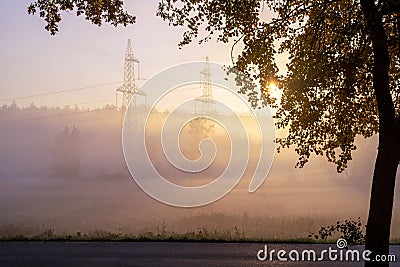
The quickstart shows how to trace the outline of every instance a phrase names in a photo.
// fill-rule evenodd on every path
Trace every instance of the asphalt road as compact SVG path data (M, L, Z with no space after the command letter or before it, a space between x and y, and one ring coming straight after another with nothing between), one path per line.
M55 266L59 267L68 266L148 266L263 266L363 266L363 262L333 262L328 259L316 262L296 261L290 261L283 262L276 259L261 261L257 260L257 252L264 248L265 244L249 243L194 243L172 242L0 242L0 266L12 267L17 266ZM300 251L313 249L318 253L327 248L337 249L335 244L328 245L294 244L267 244L268 251L284 249L288 253L294 249ZM391 253L397 257L397 261L390 266L400 266L400 246L391 246ZM362 245L354 248L363 252Z

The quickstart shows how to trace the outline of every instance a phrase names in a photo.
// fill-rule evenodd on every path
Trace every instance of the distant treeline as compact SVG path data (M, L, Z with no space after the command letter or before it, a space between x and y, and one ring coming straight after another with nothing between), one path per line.
M110 104L108 103L100 107L91 108L76 104L72 105L57 106L39 105L41 106L36 105L33 101L29 106L21 106L16 103L16 101L12 101L12 103L4 103L4 104L0 106L0 112L16 111L35 110L55 110L72 111L76 112L77 111L87 111L96 110L109 109L116 108L115 104Z

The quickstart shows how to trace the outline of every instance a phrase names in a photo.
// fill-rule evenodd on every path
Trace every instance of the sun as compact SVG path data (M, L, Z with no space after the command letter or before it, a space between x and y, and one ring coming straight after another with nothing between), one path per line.
M265 94L266 94L270 97L276 100L277 102L275 103L280 103L283 94L283 90L281 90L277 84L277 83L271 81L266 87L266 89Z
M272 83L274 82L270 83L268 87L269 87L269 92L272 93L276 92L278 90L278 86L274 83Z

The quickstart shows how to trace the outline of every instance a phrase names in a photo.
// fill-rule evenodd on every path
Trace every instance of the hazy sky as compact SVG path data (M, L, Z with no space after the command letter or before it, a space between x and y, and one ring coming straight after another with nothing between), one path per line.
M57 35L52 36L44 29L45 23L42 18L27 14L27 7L32 0L1 0L0 5L2 12L0 19L1 48L0 53L0 105L12 103L9 99L51 92L112 83L116 84L94 87L89 89L16 100L17 104L26 106L33 102L39 105L70 105L95 102L91 104L82 104L92 107L115 103L115 91L123 81L124 56L127 40L132 38L134 54L141 62L141 78L149 78L168 67L190 61L200 61L209 55L210 61L229 65L231 44L217 43L213 40L203 45L193 43L179 50L178 45L184 29L170 27L156 15L158 0L125 0L125 8L137 17L137 23L126 28L107 25L99 28L80 17L64 14ZM61 222L66 223L64 208L69 207L66 213L77 223L86 224L87 217L99 211L99 216L92 217L110 219L112 225L118 225L111 219L118 218L109 211L117 211L120 220L127 224L127 217L144 216L148 213L155 214L162 210L166 215L172 209L150 199L146 199L154 209L144 209L141 202L145 195L129 177L119 177L118 168L122 166L120 146L119 118L114 114L108 117L108 124L94 113L81 114L76 117L57 117L25 123L6 124L0 133L6 153L0 154L0 167L2 183L0 187L0 212L7 223L31 222L32 218L37 218L38 226L50 218L54 224ZM291 212L300 214L350 212L365 217L368 206L368 200L374 161L377 147L375 138L366 141L359 138L357 142L358 149L354 154L354 159L344 173L338 175L334 165L327 163L326 158L312 159L304 169L294 169L297 157L293 150L287 150L276 157L268 179L256 194L247 195L247 183L243 194L224 198L209 209L225 211L227 206L239 213L251 209L284 214ZM87 181L77 183L79 192L72 186L67 190L56 180L49 185L47 180L32 183L20 182L19 178L37 169L37 176L44 176L41 172L50 168L54 139L65 125L76 125L81 130L86 154L83 154ZM121 178L117 184L98 183L90 180L97 175L101 178L108 172ZM399 205L395 202L395 214L399 214ZM277 63L285 64L285 58L281 57ZM115 169L106 167L113 162ZM24 168L20 167L20 162L24 162ZM399 193L397 186L397 202ZM43 212L43 217L37 214ZM32 135L27 137L26 132Z
M116 82L122 82L124 55L127 39L132 38L135 56L141 61L140 70L142 78L148 78L167 67L184 62L202 60L208 55L213 62L229 64L231 44L216 43L215 40L200 46L196 43L187 46L180 50L177 45L181 39L183 29L170 27L156 15L158 1L141 1L135 0L125 2L125 9L137 16L137 22L133 25L126 27L115 27L108 25L98 28L82 18L64 13L63 18L59 26L60 31L56 36L52 36L44 29L45 23L41 18L27 14L27 8L31 0L11 1L0 1L0 6L3 13L0 19L2 46L0 52L1 64L0 75L1 85L0 104L7 103L4 99L29 95ZM32 102L50 105L78 104L95 101L104 101L94 104L98 106L108 103L114 103L115 89L120 85L114 84L66 93L16 100L18 104L27 105Z

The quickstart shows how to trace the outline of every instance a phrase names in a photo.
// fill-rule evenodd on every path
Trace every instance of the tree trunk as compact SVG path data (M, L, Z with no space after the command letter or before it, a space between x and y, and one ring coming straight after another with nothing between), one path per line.
M379 116L379 145L372 184L369 215L367 225L365 249L372 251L369 259L374 260L376 255L388 255L389 251L390 228L391 224L395 184L397 168L399 163L399 143L398 128L395 116L395 110L389 87L389 68L390 60L388 50L387 38L382 19L382 15L378 10L373 0L361 0L361 5L368 31L369 36L372 43L374 55L373 76L373 86L377 104ZM371 261L365 263L365 266L389 266L389 262L383 262Z
M398 164L390 148L394 147L394 143L380 139L380 143L373 178L371 194L369 215L367 224L366 241L365 248L373 252L369 258L374 259L376 255L388 255L389 251L390 227L391 223L396 173ZM365 266L389 266L389 262L383 262L379 263L370 261L372 262L366 262Z

